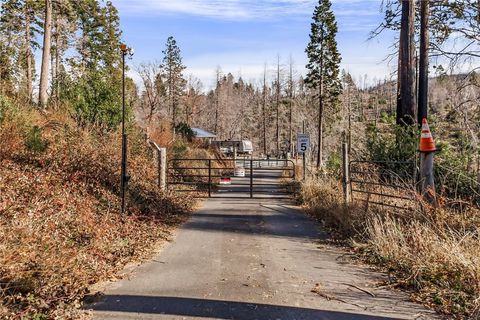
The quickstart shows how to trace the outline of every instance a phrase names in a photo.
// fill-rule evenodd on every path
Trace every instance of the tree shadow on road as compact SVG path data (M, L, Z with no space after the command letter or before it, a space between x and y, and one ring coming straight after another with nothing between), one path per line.
M219 319L254 320L254 319L265 320L274 320L278 319L285 320L314 320L377 320L396 319L377 316L359 314L347 312L321 310L306 308L230 301L212 300L193 298L169 297L141 296L123 295L107 295L101 301L87 307L96 312L95 319L102 319L103 311L107 314L112 313L154 314L165 316L169 315L183 317L199 317Z
M238 214L234 213L227 213L229 210L222 209L220 210L210 210L208 212L201 212L193 216L191 220L182 227L185 229L215 232L233 233L279 237L294 238L308 240L324 239L326 235L321 232L316 224L311 221L304 215L274 211L267 215L261 213L251 212L247 212Z

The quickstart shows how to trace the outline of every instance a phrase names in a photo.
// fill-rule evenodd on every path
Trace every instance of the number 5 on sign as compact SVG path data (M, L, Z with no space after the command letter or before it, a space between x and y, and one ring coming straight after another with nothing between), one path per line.
M310 136L307 134L297 134L297 152L300 154L306 153L310 148Z

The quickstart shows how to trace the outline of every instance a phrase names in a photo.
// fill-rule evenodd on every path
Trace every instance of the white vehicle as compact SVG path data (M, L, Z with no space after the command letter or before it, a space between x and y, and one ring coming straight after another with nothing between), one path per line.
M253 143L249 140L244 140L240 141L214 141L213 144L218 147L219 151L224 154L228 156L232 156L236 150L237 155L252 155L253 153Z

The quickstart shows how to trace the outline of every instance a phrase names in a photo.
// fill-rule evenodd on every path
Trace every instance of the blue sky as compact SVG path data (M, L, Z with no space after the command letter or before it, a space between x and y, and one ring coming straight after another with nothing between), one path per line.
M230 72L236 76L240 75L246 80L255 81L261 78L265 62L272 72L278 53L285 65L292 56L298 74L305 74L306 55L304 51L308 41L312 13L318 1L311 0L123 0L113 0L120 13L122 29L124 33L124 40L135 49L135 55L130 64L135 65L148 61L161 60L166 40L170 35L174 36L182 51L187 76L191 74L201 79L207 89L213 85L215 69L219 65L224 73ZM389 32L377 39L367 41L369 34L382 19L381 0L333 0L333 9L337 17L339 29L338 40L339 48L343 58L342 67L349 70L356 78L368 73L369 81L389 77L396 64L383 61L389 52L395 35ZM135 76L132 70L130 75Z

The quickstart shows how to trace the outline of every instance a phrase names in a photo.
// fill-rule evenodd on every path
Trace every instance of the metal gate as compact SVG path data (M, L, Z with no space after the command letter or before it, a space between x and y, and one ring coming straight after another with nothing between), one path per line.
M243 159L172 159L168 161L167 176L168 186L170 190L193 193L198 197L219 198L289 198L295 195L295 164L292 160L278 159L253 159L245 158Z
M365 203L367 209L370 204L404 210L411 210L415 205L417 167L415 161L392 161L388 162L382 161L351 161L349 171L350 175L349 180L353 200Z

